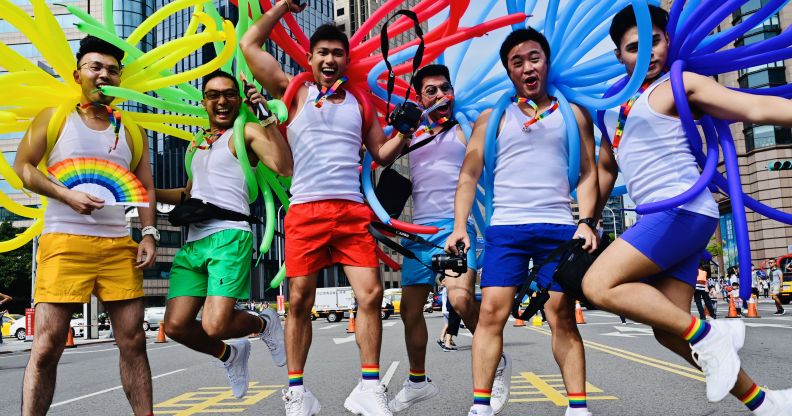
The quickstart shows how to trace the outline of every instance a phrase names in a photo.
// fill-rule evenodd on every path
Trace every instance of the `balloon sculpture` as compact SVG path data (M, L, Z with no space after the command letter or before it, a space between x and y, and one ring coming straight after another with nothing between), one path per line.
M138 101L159 108L171 106L185 106L182 101L201 92L186 83L217 69L231 58L233 47L223 47L217 57L199 67L176 75L170 71L179 60L199 49L207 42L218 42L223 45L236 45L236 37L230 21L217 26L204 13L197 13L184 36L144 54L136 44L160 22L171 13L198 4L198 0L180 0L169 4L147 19L125 40L116 35L111 0L105 0L105 22L101 23L79 8L69 5L68 10L83 21L77 25L83 32L101 37L122 49L126 54L123 62L126 67L119 87L103 87L103 92L119 97L112 106L120 104L128 97L136 97ZM76 61L63 32L44 0L31 0L33 17L9 0L0 0L0 18L12 25L33 44L60 78L52 76L0 41L0 65L9 72L0 75L0 95L3 105L0 115L0 134L25 132L35 116L48 107L56 109L47 129L47 151L53 147L59 130L68 114L79 103L81 92L79 85L73 81L72 73L76 67ZM204 125L207 120L198 117L152 114L121 110L123 120L133 142L133 167L139 163L142 152L142 137L139 127L182 137L184 132L167 124ZM0 243L0 251L4 252L20 248L43 230L43 214L47 204L46 198L40 197L40 208L25 206L15 202L0 190L0 205L17 215L34 220L33 225L17 237ZM0 157L0 174L14 189L22 189L22 182L4 157ZM199 25L204 25L204 32L196 34ZM41 169L46 173L46 167L42 161ZM154 96L146 96L147 92L153 92Z
M751 293L751 257L746 214L746 207L764 216L786 224L792 224L792 215L772 208L746 195L742 189L739 167L734 141L729 128L730 121L716 119L710 116L703 117L700 121L706 145L706 154L703 150L702 140L687 99L682 73L688 71L708 76L744 69L792 58L792 31L788 30L775 37L747 45L721 51L726 45L732 44L741 36L776 13L786 4L787 0L772 0L736 26L724 31L711 34L722 21L739 10L744 1L730 0L721 2L673 2L667 31L671 40L668 63L675 102L692 151L702 170L701 177L690 189L671 199L638 206L635 210L641 215L671 209L686 203L711 187L719 189L730 197L737 244L741 284L740 297L748 299ZM792 85L787 85L758 90L749 89L740 91L753 94L776 95L788 98L792 97ZM721 148L726 172L726 178L716 170Z

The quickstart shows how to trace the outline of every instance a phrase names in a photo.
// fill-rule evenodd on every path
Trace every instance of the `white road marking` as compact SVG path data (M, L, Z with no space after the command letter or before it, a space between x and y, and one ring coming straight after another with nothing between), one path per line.
M352 335L342 338L333 338L334 343L337 345L355 341L355 336L353 333Z
M391 327L397 325L398 322L394 322L396 321L392 322L384 323L383 322L382 327Z
M399 364L399 361L395 361L391 363L382 380L383 385L388 386Z
M332 324L320 328L317 330L324 330L334 328L340 326L340 324Z
M51 405L51 408L63 405L91 397L106 393L112 391L122 389L121 385L115 387L95 392L90 394L67 400L56 403ZM180 372L186 370L186 368L182 368L177 370L155 376L152 377L152 380Z

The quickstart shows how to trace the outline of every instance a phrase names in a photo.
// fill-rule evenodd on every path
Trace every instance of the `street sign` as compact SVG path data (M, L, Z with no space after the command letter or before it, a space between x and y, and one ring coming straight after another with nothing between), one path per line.
M35 308L26 308L25 311L25 341L32 341L34 334L35 312Z
M284 296L280 295L278 296L277 297L277 313L283 315L281 314L285 314L285 303Z

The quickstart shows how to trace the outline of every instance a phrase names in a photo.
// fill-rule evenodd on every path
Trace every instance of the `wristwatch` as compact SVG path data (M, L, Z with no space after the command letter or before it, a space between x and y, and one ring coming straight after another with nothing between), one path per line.
M142 228L141 232L142 236L151 235L155 242L157 244L160 240L160 234L158 230L153 226L147 226L143 228Z
M593 218L591 217L587 217L589 218L583 218L579 219L578 224L578 225L583 224L587 225L592 231L596 230L597 225L597 221Z

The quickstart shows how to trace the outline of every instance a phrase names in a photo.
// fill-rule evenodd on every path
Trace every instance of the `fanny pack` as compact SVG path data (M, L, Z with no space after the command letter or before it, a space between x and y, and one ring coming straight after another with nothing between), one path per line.
M263 224L260 219L251 215L247 215L223 208L213 204L194 198L183 200L181 204L176 206L168 215L168 219L171 224L175 226L182 226L214 219L218 220L243 221L253 224Z
M581 248L586 241L582 239L574 239L564 242L554 250L540 263L532 268L529 276L516 295L512 307L512 316L517 319L528 320L540 310L549 299L549 287L540 287L534 281L540 269L557 258L559 262L553 274L553 281L559 284L565 292L580 301L586 303L582 288L582 280L586 272L597 258L607 247L611 243L610 239L607 235L602 237L597 249L593 253L589 253ZM528 307L520 314L520 308L522 301L528 295Z

